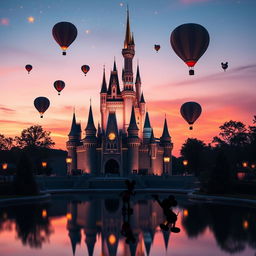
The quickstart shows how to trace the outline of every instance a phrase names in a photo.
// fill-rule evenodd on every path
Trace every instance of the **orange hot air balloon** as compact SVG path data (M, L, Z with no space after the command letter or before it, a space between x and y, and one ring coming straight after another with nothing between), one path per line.
M156 51L157 53L159 51L161 47L159 46L161 45L156 45L155 43L154 48Z
M25 67L25 68L28 72L28 74L29 74L33 67L31 66L33 65L27 64Z
M91 68L87 65L84 65L82 66L81 67L82 72L85 74L85 77L87 73L90 69Z
M43 118L43 115L45 111L49 108L50 104L50 102L48 98L44 97L37 97L34 101L34 105L35 107L38 111L40 113L40 117Z
M60 46L63 51L62 55L66 55L66 51L67 49L73 42L76 39L77 35L77 28L72 23L68 22L60 22L56 24L55 24L52 30L52 34L55 40Z
M60 92L64 89L65 85L64 81L60 80L58 80L54 82L54 86L57 91L58 91L58 95L60 95Z
M184 24L179 26L173 30L171 34L170 41L172 47L174 51L187 65L190 68L189 73L190 75L194 75L194 71L193 68L197 62L207 49L209 44L210 39L208 31L201 25L192 23L187 23L189 24Z
M183 104L180 109L180 112L183 118L187 121L190 126L190 128L188 129L192 130L193 128L193 123L198 119L201 114L202 110L201 105L196 102L187 102Z

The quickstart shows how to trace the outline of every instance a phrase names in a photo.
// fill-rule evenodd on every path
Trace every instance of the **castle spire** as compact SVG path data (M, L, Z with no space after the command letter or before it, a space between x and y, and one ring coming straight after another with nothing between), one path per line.
M95 136L96 132L96 129L94 124L93 115L92 111L91 104L90 105L88 120L87 125L85 129L86 132L86 136Z
M135 84L141 84L141 81L139 68L139 64L137 64L137 70Z
M124 48L127 49L129 44L131 43L131 33L130 29L129 14L129 10L127 5L127 16L126 31L124 44Z
M144 124L144 128L151 128L149 117L148 112L146 112L146 115Z
M70 136L76 136L78 132L78 126L76 122L76 119L75 112L73 112L73 116L72 123L70 131L71 132L67 135Z
M133 131L137 131L138 133L138 129L139 130L137 125L136 122L134 107L133 105L131 114L130 123L128 129L128 133L132 132Z
M114 59L113 71L117 71L116 63L115 56Z
M104 66L103 73L103 77L101 89L101 93L107 93L107 87L105 73L105 68Z
M164 127L163 132L161 138L159 139L163 142L170 142L171 140L171 139L168 129L166 117L165 116Z
M142 92L140 100L140 103L145 103L145 101L144 97L143 92Z

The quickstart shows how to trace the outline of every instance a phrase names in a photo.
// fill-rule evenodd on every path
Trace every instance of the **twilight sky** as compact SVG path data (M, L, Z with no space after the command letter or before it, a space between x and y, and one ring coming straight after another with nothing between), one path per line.
M134 33L135 43L134 72L139 59L142 88L153 128L156 136L161 136L165 113L167 117L170 132L174 145L174 155L178 155L181 146L187 138L192 137L211 142L213 136L219 133L219 126L229 120L241 121L248 125L252 123L253 116L256 112L256 29L256 0L130 0L126 1L108 0L96 0L92 1L78 0L1 0L0 5L0 118L0 133L9 136L19 135L22 130L34 124L41 124L43 128L52 132L53 139L56 143L55 147L64 149L71 123L73 107L76 108L77 120L82 122L82 130L86 126L90 97L92 101L95 125L100 121L99 102L99 95L102 79L102 68L106 66L107 82L115 55L120 78L123 61L121 51L124 41L126 14L126 4L129 4L131 29ZM187 67L174 53L169 43L172 30L180 24L193 22L203 25L210 33L210 45L195 67L195 76L189 76ZM67 52L67 56L62 56L60 48L52 37L52 27L59 21L70 21L78 28L78 36ZM188 126L179 113L180 105L187 101L196 101L202 105L203 113L196 123L193 131L188 130ZM42 120L33 105L33 101L38 95L50 98L51 105ZM55 80L65 80L66 86L59 97L52 85ZM80 68L82 64L87 64L92 68L85 78ZM219 63L229 61L229 69L224 73ZM29 76L23 67L27 64L33 64L33 69ZM152 47L157 43L162 46L157 54Z

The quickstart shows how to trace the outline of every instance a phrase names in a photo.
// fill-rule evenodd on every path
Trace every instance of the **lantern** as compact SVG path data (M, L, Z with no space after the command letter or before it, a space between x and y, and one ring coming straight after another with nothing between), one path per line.
M72 158L71 157L67 157L66 159L66 163L69 164L73 163L72 162Z
M186 166L188 165L188 160L183 160L183 165Z

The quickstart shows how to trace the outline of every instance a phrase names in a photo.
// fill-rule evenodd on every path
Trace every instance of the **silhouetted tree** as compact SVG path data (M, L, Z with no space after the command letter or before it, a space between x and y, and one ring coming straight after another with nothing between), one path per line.
M36 148L49 148L55 145L50 136L51 132L45 131L43 130L42 126L38 125L35 125L23 130L20 137L16 136L15 139L16 142L18 147L23 148L31 149Z
M199 140L195 138L190 138L186 140L186 142L182 145L181 152L180 150L181 155L184 159L188 160L188 169L194 173L197 177L199 175L200 171L202 171L207 164L205 163L206 157L205 159L205 154L210 150L203 141Z
M219 134L219 137L217 136L214 137L212 142L217 144L218 146L222 146L223 144L227 144L231 146L241 146L248 142L248 131L244 124L241 122L234 121L230 120L231 121L226 122L222 125L219 127L221 131Z
M38 190L37 185L32 172L31 164L29 160L29 159L25 153L22 153L20 160L18 164L16 174L14 180L14 189L16 194L19 195L33 195L38 194Z
M14 146L13 142L13 138L9 137L6 137L2 134L0 134L0 150L9 150Z

